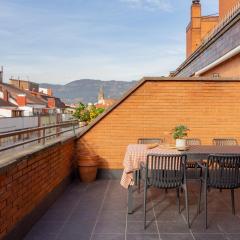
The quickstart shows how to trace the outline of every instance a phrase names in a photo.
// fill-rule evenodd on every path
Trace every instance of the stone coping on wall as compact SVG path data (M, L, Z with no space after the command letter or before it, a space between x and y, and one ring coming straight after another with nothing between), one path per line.
M31 156L49 148L57 145L65 143L68 141L73 141L79 137L79 133L73 134L73 133L66 136L62 136L52 140L47 141L44 145L40 144L31 146L28 146L27 148L19 150L13 149L13 151L12 152L0 153L0 173L4 171L11 166L25 159L27 159L31 157Z

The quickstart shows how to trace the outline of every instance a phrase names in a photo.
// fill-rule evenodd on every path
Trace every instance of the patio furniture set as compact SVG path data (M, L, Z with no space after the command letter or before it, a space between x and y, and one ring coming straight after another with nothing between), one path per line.
M140 191L141 181L144 187L144 197L143 201L144 215L144 230L146 227L146 212L147 192L149 187L154 187L167 190L170 189L176 189L176 193L179 213L181 212L180 207L180 194L184 191L185 201L186 218L189 229L191 226L189 216L188 194L187 181L189 178L187 173L191 170L195 172L196 179L200 182L199 187L198 214L200 213L201 207L201 200L204 199L205 223L205 227L208 228L208 221L207 217L208 205L208 192L212 188L219 189L220 193L224 189L230 190L231 194L232 212L235 216L235 207L234 190L240 187L240 147L236 139L231 138L227 139L213 139L213 145L201 145L201 139L187 139L188 150L183 151L179 151L173 147L164 145L163 139L156 138L152 139L145 139L143 138L138 140L138 144L130 144L127 148L124 160L124 170L121 181L121 185L128 189L128 213L133 214L133 192L137 190Z

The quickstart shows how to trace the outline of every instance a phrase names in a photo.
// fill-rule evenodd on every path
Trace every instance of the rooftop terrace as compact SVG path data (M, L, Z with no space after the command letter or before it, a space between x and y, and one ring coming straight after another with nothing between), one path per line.
M148 218L149 223L145 232L143 228L142 204L143 200L142 194L134 193L135 200L134 213L127 215L127 190L120 186L120 179L114 180L122 174L124 157L128 144L136 143L138 138L145 137L166 137L164 133L180 123L185 123L191 130L188 136L201 139L203 145L209 145L214 137L232 137L240 140L239 110L240 100L239 96L240 88L240 79L180 78L145 78L116 104L83 131L64 136L17 151L9 153L7 157L0 156L0 239L9 240L31 239L35 240L62 239L87 239L91 240L96 239L189 239L240 239L239 191L236 195L237 216L233 217L231 211L230 196L226 191L222 192L211 190L209 201L209 229L205 232L203 216L196 217L196 207L198 192L198 182L189 182L190 200L190 211L192 226L190 230L186 227L185 217L185 210L178 216L175 191L166 193L158 190L151 191L148 207ZM91 156L98 155L99 180L91 184L83 184L76 180L77 162L79 155ZM102 180L107 178L112 180Z

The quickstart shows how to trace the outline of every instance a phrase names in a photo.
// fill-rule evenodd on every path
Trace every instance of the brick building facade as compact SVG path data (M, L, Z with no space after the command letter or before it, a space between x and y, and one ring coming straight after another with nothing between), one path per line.
M172 75L180 77L199 76L214 77L212 76L229 77L240 77L240 63L239 59L240 53L240 0L219 0L219 9L220 13L219 20L215 17L201 17L201 8L200 1L193 1L191 9L191 18L190 23L187 28L186 36L187 40L186 48L187 58L176 70ZM207 19L212 19L211 24L209 23ZM205 25L203 24L205 20L206 19Z

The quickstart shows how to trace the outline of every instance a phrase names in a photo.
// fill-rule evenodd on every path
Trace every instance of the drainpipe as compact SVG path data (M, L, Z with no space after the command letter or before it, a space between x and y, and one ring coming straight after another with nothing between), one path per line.
M240 53L240 44L239 46L230 51L226 54L212 63L205 67L195 73L195 76L199 76L208 71L212 69L222 63L235 56Z

